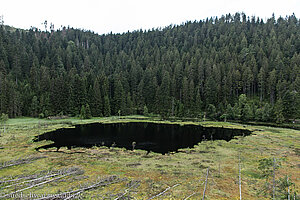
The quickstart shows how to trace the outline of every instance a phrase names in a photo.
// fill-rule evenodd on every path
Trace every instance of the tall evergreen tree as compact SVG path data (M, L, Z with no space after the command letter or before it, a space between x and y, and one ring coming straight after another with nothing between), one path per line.
M93 90L92 107L92 112L93 116L102 116L103 114L103 104L101 90L99 80L100 79L96 78L93 85Z
M120 110L122 114L125 110L125 97L124 90L121 81L122 80L116 79L114 83L114 88L113 105L113 114L115 114L116 115Z
M104 99L104 104L103 113L105 117L107 117L111 115L110 101L109 100L108 96L105 96Z
M34 96L32 100L31 107L31 113L33 114L30 114L34 117L37 117L38 115L39 107L39 103L37 97L38 96Z
M29 116L66 114L72 116L80 115L81 107L89 105L93 116L107 116L120 114L142 114L145 104L151 113L161 114L163 117L176 116L198 117L203 111L207 112L216 106L216 119L225 114L228 119L274 121L282 116L287 120L299 118L300 58L300 30L298 20L295 16L277 19L273 16L266 23L258 18L253 17L250 22L245 14L237 13L233 15L227 15L219 19L210 19L190 22L180 25L147 31L130 32L122 34L109 34L100 36L89 31L67 28L46 34L36 29L24 30L0 27L0 113L7 113L11 118L22 115ZM239 99L241 94L247 95L246 103L241 106ZM35 105L38 101L37 110Z

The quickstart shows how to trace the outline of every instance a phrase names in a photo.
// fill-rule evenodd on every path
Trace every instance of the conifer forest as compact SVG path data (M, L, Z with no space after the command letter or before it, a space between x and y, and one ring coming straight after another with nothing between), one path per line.
M99 35L91 31L64 27L58 30L40 30L34 27L29 30L24 30L2 25L0 29L0 113L5 113L11 118L20 116L43 117L63 115L78 116L84 112L87 117L95 117L117 115L150 114L158 114L164 118L173 117L204 117L214 120L232 120L274 122L280 123L297 119L300 115L300 20L294 15L276 18L273 16L265 21L256 17L246 16L243 12L199 21L189 21L182 24L149 30L140 30L119 34L109 34Z

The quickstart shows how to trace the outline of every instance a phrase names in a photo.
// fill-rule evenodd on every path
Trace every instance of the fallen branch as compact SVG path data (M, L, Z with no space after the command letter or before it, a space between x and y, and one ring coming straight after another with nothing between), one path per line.
M11 193L7 194L3 196L0 196L0 198L3 198L11 196L18 193L32 188L35 187L51 182L53 182L54 181L70 175L72 175L76 173L78 173L78 171L72 171L72 172L65 174L61 176L57 177L53 179L48 180L34 185L21 189Z
M50 171L43 171L37 174L29 175L23 176L25 175L20 175L12 177L11 176L9 180L8 181L6 177L1 177L3 178L2 182L0 179L0 184L8 183L12 182L16 182L22 180L35 179L40 176L48 176L50 174L57 173L55 174L61 175L65 173L75 170L79 169L77 168L72 167L70 168L60 170Z
M195 195L196 193L195 192L193 193L184 199L185 200L186 200Z
M114 175L109 177L102 179L94 184L90 185L86 187L82 188L72 191L61 193L56 196L60 197L64 197L68 196L67 198L64 198L64 200L71 199L71 198L76 196L84 192L98 187L105 186L116 183L124 180L119 178L118 177ZM44 200L51 199L54 197L42 197L34 200ZM75 193L76 194L72 195L71 194ZM72 196L69 196L70 194Z
M83 192L81 191L76 193L75 194L68 197L63 200L68 200L73 198L81 194Z
M4 180L0 181L0 184L3 184L13 182L19 181L23 179L26 180L33 178L34 178L38 177L35 175L32 175L28 176L20 176L10 177L12 178L8 180L2 179Z
M33 162L33 161L38 159L45 158L45 156L38 156L36 157L30 157L22 159L8 161L6 162L2 162L4 163L0 164L0 169L6 168L9 167L18 165L23 164L29 163Z
M130 189L134 187L135 188L139 186L139 181L136 182L130 186L130 187L125 190L125 192L118 197L113 200L117 200L125 196L130 190Z
M178 186L179 185L181 184L176 184L171 187L169 187L162 192L148 199L149 200L153 199L163 194L169 190L173 188Z
M18 183L15 183L4 187L1 189L9 188L9 187L21 185L27 183L38 181L40 180L44 180L48 178L60 175L62 174L52 174L50 175L49 175L41 177L34 179L29 180Z

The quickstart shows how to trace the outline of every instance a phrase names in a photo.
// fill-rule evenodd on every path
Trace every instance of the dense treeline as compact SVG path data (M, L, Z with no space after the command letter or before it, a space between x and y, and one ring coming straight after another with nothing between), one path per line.
M71 28L47 32L35 29L27 30L16 29L6 26L0 27L0 113L7 113L10 117L23 116L45 116L64 114L78 117L82 109L88 108L93 116L126 115L147 112L160 114L164 117L173 116L201 117L206 116L213 119L233 119L283 122L283 120L300 118L300 21L294 15L277 19L273 16L265 22L257 17L248 17L244 14L237 13L217 18L185 23L181 25L146 31L137 31L120 34L97 35L89 31L84 31Z

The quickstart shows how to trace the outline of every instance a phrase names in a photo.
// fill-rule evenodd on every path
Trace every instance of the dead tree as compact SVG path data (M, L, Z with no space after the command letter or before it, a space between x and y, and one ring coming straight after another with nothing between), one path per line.
M176 184L174 185L170 187L169 187L162 192L148 199L149 200L151 200L159 196L160 196L169 190L180 185L181 184Z
M195 192L193 193L184 199L185 200L186 200L195 195L196 193Z
M242 200L241 184L241 164L240 155L240 151L239 154L239 165L238 163L239 169L239 190L240 200Z
M43 182L38 182L40 183L34 184L33 185L17 190L16 188L16 184L15 187L15 191L11 193L6 194L2 196L0 196L0 200L2 197L3 199L24 191L32 188L35 187L46 184L47 183L55 181L59 179L61 179L67 176L69 176L75 174L79 172L79 170L75 170L77 169L74 170L70 172L54 178L52 179L47 180Z
M209 172L209 168L208 166L207 171L205 183L204 191L203 192L203 196L202 200L204 200L205 196L205 194L207 186L208 178Z
M290 200L290 192L289 181L289 177L287 175L287 179L288 193L288 200Z
M124 193L120 194L117 198L113 199L116 200L123 199L127 193L130 193L130 190L136 188L140 186L140 181L136 181L132 183L131 181L128 185L131 185L126 189L125 189Z
M221 165L219 160L218 169L218 177L222 177L220 175L220 171Z
M276 191L276 187L274 186L276 186L275 179L275 175L276 165L276 161L274 157L273 160L273 200L277 199L276 198L276 194L275 196Z
M82 193L86 191L87 191L98 188L99 187L104 187L108 185L109 185L123 181L128 180L125 178L121 179L114 175L113 175L106 178L99 180L95 183L90 185L88 185L79 189L73 190L74 191L64 192L56 195L60 197L64 197L68 196L67 198L63 198L65 199L63 200L70 199L77 197ZM49 200L54 198L50 196L49 196L45 197L44 197L34 200Z

